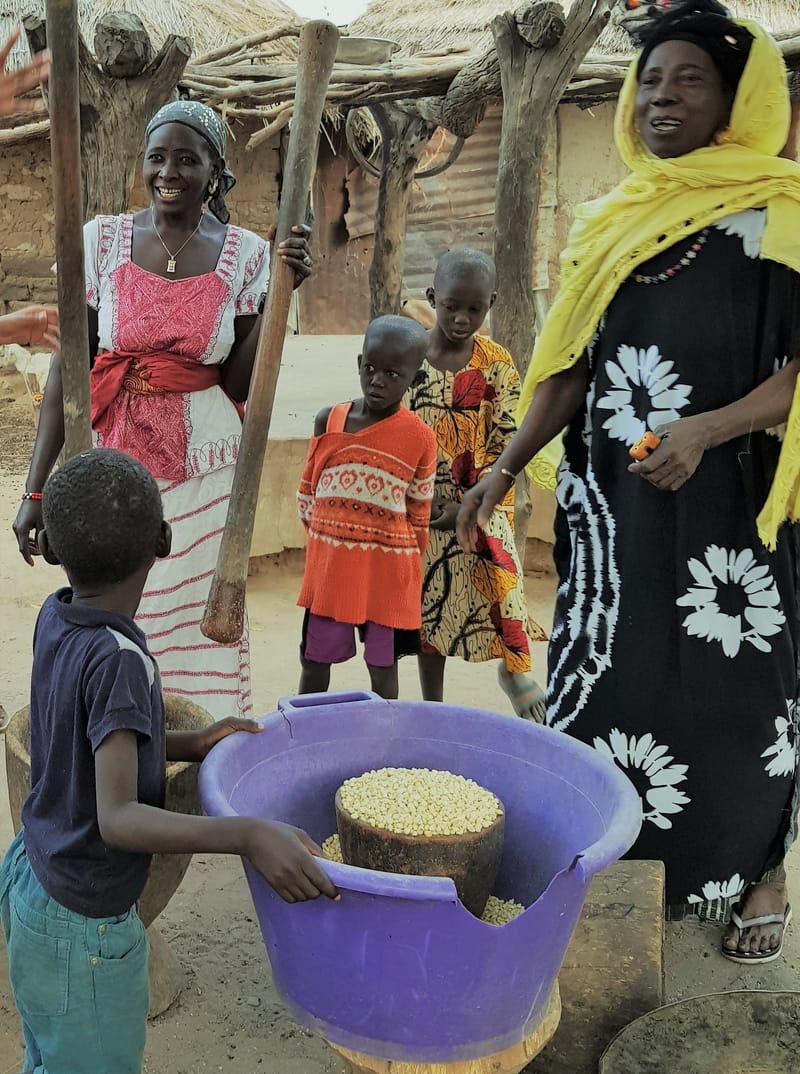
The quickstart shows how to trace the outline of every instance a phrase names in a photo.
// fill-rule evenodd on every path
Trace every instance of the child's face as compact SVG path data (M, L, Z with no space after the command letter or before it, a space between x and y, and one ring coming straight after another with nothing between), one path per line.
M394 341L391 337L386 336L372 344L368 342L358 360L359 375L362 392L370 410L378 414L398 408L404 395L414 382L418 374L420 363L417 356L409 353L407 341L403 340Z
M494 295L488 288L485 280L465 275L453 278L447 276L437 280L435 290L431 288L427 293L430 304L435 309L439 329L449 341L456 344L465 342L477 332L484 322L494 300Z

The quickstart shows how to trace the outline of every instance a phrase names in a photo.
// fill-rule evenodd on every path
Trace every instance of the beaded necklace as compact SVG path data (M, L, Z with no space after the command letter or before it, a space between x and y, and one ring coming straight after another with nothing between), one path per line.
M697 237L681 259L672 267L660 273L653 275L648 275L636 273L631 277L636 284L657 284L665 282L673 278L691 265L708 240L711 228L705 228Z

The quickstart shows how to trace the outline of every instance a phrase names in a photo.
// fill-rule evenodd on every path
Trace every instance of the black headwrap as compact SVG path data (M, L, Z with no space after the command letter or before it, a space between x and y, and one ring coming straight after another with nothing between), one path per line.
M637 65L637 73L640 77L650 55L658 46L668 41L678 40L689 42L706 52L717 67L725 87L735 93L747 62L753 38L748 30L734 22L726 8L714 0L685 0L678 3L668 5L663 13L659 13L646 37Z
M208 209L225 225L231 218L224 198L236 182L235 175L226 167L225 158L226 135L224 125L218 114L211 108L197 101L180 100L164 105L153 117L146 128L145 141L149 139L154 130L163 125L170 123L182 123L197 132L206 140L222 163L222 170L219 175L217 189L209 198Z

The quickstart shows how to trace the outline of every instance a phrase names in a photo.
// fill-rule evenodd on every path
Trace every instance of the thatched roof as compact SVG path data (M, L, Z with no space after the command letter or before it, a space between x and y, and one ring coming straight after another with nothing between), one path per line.
M300 21L295 12L280 0L162 0L78 0L79 21L84 38L91 48L97 21L111 12L125 11L138 16L147 30L156 52L169 34L181 35L191 41L194 55L198 56L233 41L281 24ZM5 40L12 30L19 28L24 17L30 14L44 15L44 0L5 0L0 5L0 40ZM269 45L269 52L277 59L295 59L297 43L290 37ZM12 55L12 65L28 54L27 46L22 40Z
M446 51L485 50L492 42L490 23L495 16L518 7L518 0L394 0L371 0L369 8L348 27L349 34L389 38L400 44L403 54ZM731 9L738 14L757 19L775 33L800 28L800 0L729 0ZM594 51L606 55L629 53L632 48L631 39L618 23L625 12L623 4L619 1L609 25L600 36ZM562 0L564 8L570 8L572 0Z

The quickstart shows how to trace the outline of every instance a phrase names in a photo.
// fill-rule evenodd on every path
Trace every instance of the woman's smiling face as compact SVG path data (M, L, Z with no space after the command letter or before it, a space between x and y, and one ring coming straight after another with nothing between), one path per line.
M727 125L734 97L723 85L720 73L708 54L698 46L686 41L672 40L663 43L654 49L641 73L636 100L636 121L641 138L653 154L661 158L679 157L710 144L717 133Z
M161 124L152 133L145 148L143 174L145 185L154 205L163 211L200 211L206 196L209 184L218 169L211 148L202 136L185 124L177 122Z

